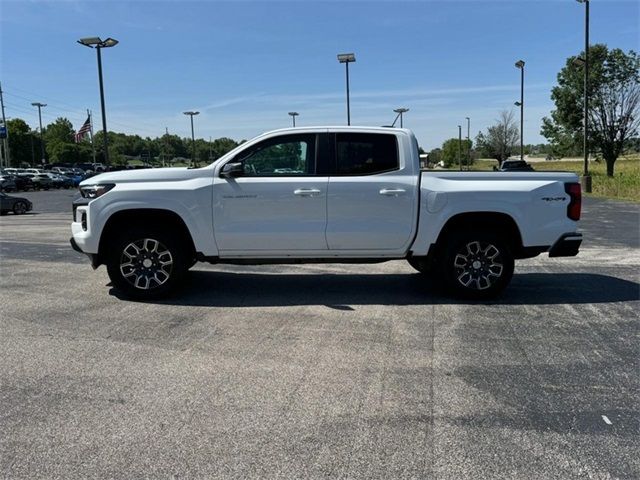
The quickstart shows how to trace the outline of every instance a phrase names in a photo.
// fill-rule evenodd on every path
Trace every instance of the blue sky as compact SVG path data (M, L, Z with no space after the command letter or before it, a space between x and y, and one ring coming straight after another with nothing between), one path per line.
M337 62L336 53L355 52L357 61L350 66L352 125L390 125L395 107L408 107L404 125L414 130L423 148L431 149L457 134L457 126L471 116L471 137L491 124L501 110L512 108L519 95L519 72L513 65L520 57L526 61L525 112L525 143L544 142L539 133L541 120L554 107L548 95L566 58L582 50L584 6L574 0L534 1L326 1L257 2L185 1L0 1L0 81L5 92L6 116L25 118L34 127L38 117L30 102L44 101L43 120L46 124L59 116L67 116L78 129L88 107L94 111L96 129L101 129L95 52L75 43L78 38L95 35L119 39L120 44L103 52L108 128L153 137L168 131L184 136L190 135L188 119L181 112L194 108L202 112L195 120L197 137L249 138L264 131L290 125L289 110L299 111L298 125L345 124L344 66ZM639 48L640 2L595 0L591 1L591 40L627 50Z

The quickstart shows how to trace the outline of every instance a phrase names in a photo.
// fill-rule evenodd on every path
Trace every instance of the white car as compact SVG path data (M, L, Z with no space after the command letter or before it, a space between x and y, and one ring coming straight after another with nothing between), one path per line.
M581 206L581 192L577 176L573 173L420 171L418 145L413 133L408 129L356 127L319 127L286 129L266 133L243 144L203 169L171 168L113 172L95 176L80 183L82 197L74 203L71 246L89 256L94 267L105 264L114 286L126 295L139 298L162 296L178 286L187 271L195 262L256 264L267 263L337 262L363 263L405 259L420 272L436 275L453 293L473 298L489 298L501 293L512 277L515 259L532 257L546 251L551 256L576 256L583 236L576 232Z

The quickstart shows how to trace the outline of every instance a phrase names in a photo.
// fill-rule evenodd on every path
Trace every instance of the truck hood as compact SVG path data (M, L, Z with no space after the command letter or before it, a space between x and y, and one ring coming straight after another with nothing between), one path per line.
M110 183L135 183L161 181L165 182L170 181L180 181L212 175L211 169L206 168L192 169L183 167L179 168L162 168L118 171L114 172L109 172L96 175L82 181L80 186Z

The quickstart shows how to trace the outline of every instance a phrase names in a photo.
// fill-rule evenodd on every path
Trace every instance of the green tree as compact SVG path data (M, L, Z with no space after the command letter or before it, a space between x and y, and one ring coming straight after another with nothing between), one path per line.
M608 49L607 45L597 44L589 48L589 64L588 93L590 101L589 110L589 143L591 151L600 151L607 165L607 176L613 176L615 162L623 151L627 141L637 133L640 122L640 60L636 52L632 50L626 53L620 49ZM584 70L578 59L585 57L583 52L577 57L569 57L557 77L558 85L552 89L551 97L557 108L551 112L551 118L544 118L541 132L557 149L563 151L571 149L576 150L581 141L583 129Z
M213 156L214 160L221 157L238 146L240 143L230 138L224 137L213 140L213 147L212 145L213 152Z
M502 111L499 117L494 125L489 127L485 133L480 132L476 138L476 147L479 154L483 157L496 159L500 166L504 160L510 157L519 141L519 130L515 121L513 111Z
M74 140L75 131L70 121L64 117L59 117L45 128L43 133L44 137L46 151L48 156L49 162L54 163L58 162L69 163L73 163L77 162L79 148Z
M28 124L23 120L19 118L14 118L7 121L7 130L8 132L11 166L20 166L32 164L34 160L36 151L40 152L40 141L34 132L32 132Z
M464 139L460 142L458 138L452 138L445 141L442 146L441 160L444 161L445 167L448 168L455 164L455 165L459 165L461 162L464 166L467 162L467 151L471 149L472 141Z
M433 166L437 164L441 161L442 161L442 149L438 148L435 148L429 152L428 160L428 164Z

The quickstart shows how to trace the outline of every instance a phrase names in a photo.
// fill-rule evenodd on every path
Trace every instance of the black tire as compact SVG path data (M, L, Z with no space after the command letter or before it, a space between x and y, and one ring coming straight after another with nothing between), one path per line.
M440 267L447 289L456 296L471 299L491 299L499 295L508 285L513 275L514 267L514 257L508 241L498 233L478 231L480 232L454 232L446 239L440 263Z
M23 202L22 201L18 201L14 203L13 208L13 214L18 215L26 213L27 209L27 205Z
M187 250L178 235L152 227L146 228L142 226L119 234L113 237L108 245L106 262L108 274L115 288L119 290L125 297L144 300L166 296L180 284L189 266L189 258L184 254Z

